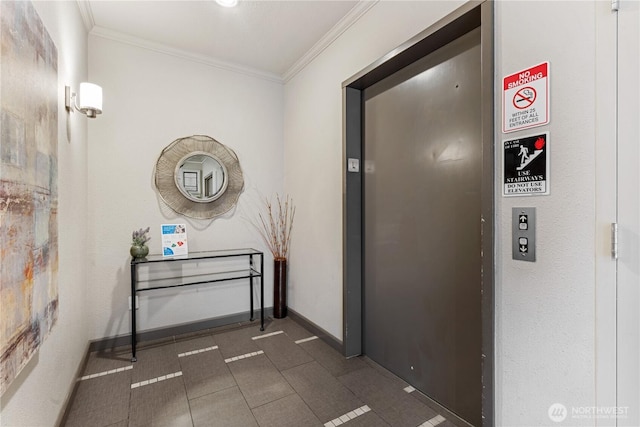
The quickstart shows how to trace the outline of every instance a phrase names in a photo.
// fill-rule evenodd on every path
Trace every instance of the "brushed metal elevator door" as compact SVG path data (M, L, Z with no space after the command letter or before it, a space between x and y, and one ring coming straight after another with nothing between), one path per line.
M364 352L372 359L404 379L416 388L474 425L481 425L481 161L481 129L480 32L471 32L366 90L364 94L364 211Z

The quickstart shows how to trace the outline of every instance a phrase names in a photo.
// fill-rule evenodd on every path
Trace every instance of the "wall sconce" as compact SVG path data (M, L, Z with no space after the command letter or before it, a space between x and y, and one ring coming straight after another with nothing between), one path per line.
M97 115L102 113L102 89L100 86L90 83L84 82L80 84L79 94L73 93L70 86L65 86L65 106L68 111L73 111L74 108L90 118L95 118Z

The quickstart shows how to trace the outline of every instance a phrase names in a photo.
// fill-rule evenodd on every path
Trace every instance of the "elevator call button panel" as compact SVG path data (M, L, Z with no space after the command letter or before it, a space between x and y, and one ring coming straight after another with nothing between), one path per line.
M535 243L535 208L530 207L520 208L513 207L512 210L512 258L515 260L535 262L536 258Z

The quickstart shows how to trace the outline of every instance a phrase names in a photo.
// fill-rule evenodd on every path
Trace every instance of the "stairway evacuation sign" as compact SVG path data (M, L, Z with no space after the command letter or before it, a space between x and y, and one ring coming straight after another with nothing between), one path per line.
M528 69L523 70L503 78L503 133L507 133L543 125L549 123L549 63L545 62Z
M503 159L504 171L503 196L545 195L549 195L549 132L503 141Z

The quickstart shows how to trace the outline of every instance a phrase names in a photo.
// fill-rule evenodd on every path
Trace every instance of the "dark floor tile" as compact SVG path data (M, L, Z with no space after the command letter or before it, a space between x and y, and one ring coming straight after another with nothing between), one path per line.
M216 346L213 336L209 334L198 336L197 337L191 336L185 337L181 336L175 338L175 350L177 354L193 351Z
M401 388L398 380L385 376L376 369L367 367L339 377L340 381L382 418L391 425L400 427L405 426L416 426L436 416L436 412L411 396Z
M340 376L358 369L361 369L368 366L362 357L356 357L347 359L342 355L323 341L319 339L305 342L299 344L300 346L334 376Z
M403 390L408 384L367 357L348 360L320 339L295 344L296 340L308 338L314 335L289 318L281 319L267 319L265 331L259 331L259 322L237 324L143 343L138 349L138 362L130 364L131 346L125 346L89 354L84 376L127 367L131 369L80 381L65 424L69 427L182 426L264 426L293 427L321 426L326 422L340 417L366 404L372 410L351 420L344 427L417 426L441 413L446 419L440 427L470 427L455 416L418 391L408 394ZM131 384L177 372L183 372L179 377L131 389ZM227 363L223 359L261 350L263 354ZM218 345L218 349L201 352L178 358L178 354ZM251 338L277 331L285 332L257 340Z
M124 367L131 366L131 356L130 347L127 351L121 348L117 350L105 350L92 352L88 355L87 362L83 375L87 375L94 374Z
M218 346L221 353L225 359L253 352L260 350L252 338L253 337L264 334L265 332L259 330L259 327L251 326L214 335L214 339Z
M278 370L284 370L310 362L314 360L307 352L292 341L285 333L275 335L255 340L256 345L262 349Z
M281 372L289 383L311 409L318 419L324 423L339 417L364 405L352 392L345 387L323 367L316 361Z
M227 365L218 350L212 350L179 358L181 368L188 398L191 399L222 390L237 385Z
M414 399L407 392L401 391L406 394L400 396L393 404L382 409L375 409L378 415L391 425L399 427L413 427L421 424L437 416L437 413L430 408Z
M289 318L285 318L281 319L272 319L268 326L265 329L265 333L272 332L280 330L284 331L293 341L295 341L313 336L314 334L310 332L304 328L294 321Z
M175 350L173 342L166 344L167 345L146 348L137 352L137 362L133 363L132 376L132 382L138 382L177 372L180 371L180 364L178 360L178 356Z
M389 427L390 425L372 411L370 411L353 419L349 420L345 427Z
M84 427L88 426L97 427L105 427L113 425L127 427L128 409L128 405L125 411L125 418L122 419L122 408L118 405L107 405L93 411L80 413L76 412L69 415L64 425L66 427Z
M313 427L315 426L322 427L323 425L302 400L298 395L294 394L253 409L253 413L260 427Z
M395 388L406 388L409 384L390 371L368 357L364 355L361 359L370 367L390 381L389 384Z
M253 427L258 425L241 392L238 387L233 387L221 391L190 400L190 404L194 427Z
M131 378L131 370L80 381L65 424L67 426L76 426L97 425L106 426L128 418Z
M461 427L470 427L471 425L460 418L447 409L417 390L409 394L413 397L447 419L448 422L454 426Z
M281 374L266 356L263 354L256 356L231 362L227 365L231 371L250 408L252 409L294 393L294 391Z
M397 396L399 392L405 393L402 389L398 389L391 384L380 374L372 368L364 368L338 377L339 381L353 392L357 396L373 409L374 407L383 408L397 400Z
M136 388L131 390L131 405L129 423L130 427L146 426L161 427L159 426L176 427L192 427L192 421L182 377L179 377Z

